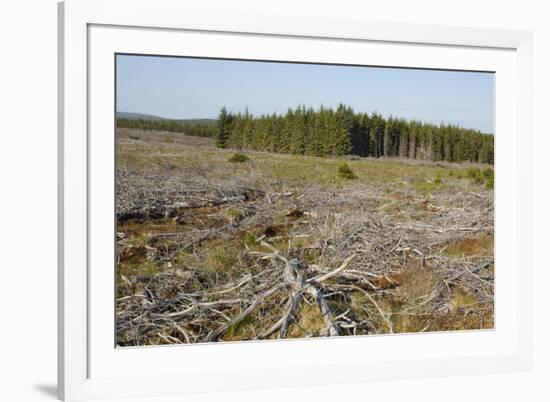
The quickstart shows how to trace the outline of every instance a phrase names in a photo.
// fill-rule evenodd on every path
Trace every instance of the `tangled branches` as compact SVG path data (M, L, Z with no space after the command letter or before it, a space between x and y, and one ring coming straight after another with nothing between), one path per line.
M338 188L282 179L274 173L270 175L248 160L247 166L229 166L225 153L203 165L196 163L200 151L190 146L178 148L174 145L169 151L191 162L183 167L171 163L166 154L140 168L119 167L117 174L117 262L116 343L121 346L149 345L376 334L389 333L491 328L493 323L494 266L493 255L493 208L492 191L476 188L456 178L452 179L456 185L426 194L413 181L392 183L392 188L384 181L364 183L360 181ZM413 177L418 166L399 166ZM258 154L256 158L293 158L289 156ZM235 174L228 178L227 169L235 169Z

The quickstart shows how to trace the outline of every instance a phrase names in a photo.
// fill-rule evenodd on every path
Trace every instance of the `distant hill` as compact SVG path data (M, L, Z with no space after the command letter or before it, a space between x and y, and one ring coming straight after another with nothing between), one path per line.
M136 120L161 121L173 121L181 123L193 124L212 125L216 123L216 119L201 118L193 119L171 119L158 116L154 115L140 113L124 112L117 112L117 117L132 120Z
M211 125L215 125L217 121L216 119L212 119L205 118L201 119L174 119L174 121L181 123L192 124Z
M140 119L145 120L155 121L170 120L159 116L152 115L139 113L125 112L117 112L117 117L119 118L123 118L131 120L136 120Z

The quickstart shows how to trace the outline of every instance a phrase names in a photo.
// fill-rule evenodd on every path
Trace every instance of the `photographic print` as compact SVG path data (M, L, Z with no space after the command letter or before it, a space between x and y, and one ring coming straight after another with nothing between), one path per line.
M116 234L116 343L117 347L201 343L494 329L494 73L422 69L118 54L116 58Z

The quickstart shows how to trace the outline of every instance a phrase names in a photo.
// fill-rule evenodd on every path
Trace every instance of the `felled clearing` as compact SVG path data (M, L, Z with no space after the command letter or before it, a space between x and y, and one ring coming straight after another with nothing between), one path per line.
M358 178L346 180L337 174L344 160L245 151L246 161L229 162L235 151L216 149L209 138L187 137L181 134L118 129L117 206L117 344L121 346L308 337L492 328L494 279L493 240L493 191L467 178L465 165L354 158L345 160Z

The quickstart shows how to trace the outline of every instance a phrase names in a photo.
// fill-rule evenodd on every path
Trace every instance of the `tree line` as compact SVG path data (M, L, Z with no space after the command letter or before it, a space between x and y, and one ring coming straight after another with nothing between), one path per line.
M144 130L153 130L175 132L181 133L192 136L205 137L214 137L215 126L211 124L206 124L183 122L175 120L153 120L139 119L117 118L116 123L117 127L130 128Z
M217 146L223 148L251 149L264 151L326 157L335 157L349 154L361 156L380 157L397 157L437 161L460 162L468 161L493 164L494 160L494 146L493 135L484 134L479 131L446 124L437 125L391 117L386 119L377 113L368 114L354 112L352 108L341 104L335 109L322 107L316 110L302 105L281 114L254 116L247 111L243 113L230 113L225 107L220 110L214 134Z

